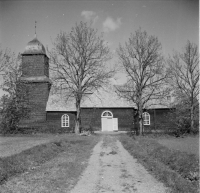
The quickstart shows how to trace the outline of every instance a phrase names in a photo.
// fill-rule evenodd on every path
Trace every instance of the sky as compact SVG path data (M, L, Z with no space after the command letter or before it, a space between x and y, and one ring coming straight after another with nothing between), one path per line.
M37 25L36 30L38 39L45 47L52 48L52 43L60 31L70 32L71 28L81 21L89 22L92 21L92 26L100 32L104 32L104 38L108 43L112 52L115 53L116 48L121 44L123 45L128 39L131 33L133 33L141 27L141 29L147 31L148 35L155 35L162 44L162 51L165 57L172 54L174 50L181 52L187 41L188 40L197 44L199 43L199 4L198 0L140 0L117 0L113 1L109 0L65 0L45 0L41 1L25 0L0 0L0 44L3 49L8 48L17 54L22 52L23 54L26 44L34 38L35 30L35 21L37 21ZM117 83L126 81L123 73L118 73L115 78ZM114 55L113 63L117 62L117 57Z

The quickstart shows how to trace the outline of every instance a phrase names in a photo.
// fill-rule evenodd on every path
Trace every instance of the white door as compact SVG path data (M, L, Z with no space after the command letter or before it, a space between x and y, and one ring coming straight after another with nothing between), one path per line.
M102 117L102 131L113 131L113 118L106 117Z
M118 131L118 118L113 118L113 131Z
M103 131L113 131L113 115L111 111L106 110L106 111L103 112L101 116L102 130Z

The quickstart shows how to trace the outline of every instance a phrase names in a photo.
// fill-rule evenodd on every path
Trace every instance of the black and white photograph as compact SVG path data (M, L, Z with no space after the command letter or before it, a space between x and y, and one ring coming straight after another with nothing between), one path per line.
M199 9L199 0L0 0L0 193L180 193L199 193L199 188Z

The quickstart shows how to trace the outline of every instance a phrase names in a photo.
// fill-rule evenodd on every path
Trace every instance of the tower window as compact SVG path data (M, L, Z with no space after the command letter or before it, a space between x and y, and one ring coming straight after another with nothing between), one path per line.
M61 120L61 127L69 127L69 116L67 114L63 114L65 115L62 115Z
M143 115L143 124L146 125L150 125L150 114L146 112L144 112Z

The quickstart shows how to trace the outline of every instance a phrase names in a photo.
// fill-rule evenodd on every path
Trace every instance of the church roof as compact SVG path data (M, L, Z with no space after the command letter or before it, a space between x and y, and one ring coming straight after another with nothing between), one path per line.
M46 51L44 46L43 45L37 38L36 36L34 39L29 42L28 43L26 47L25 46L25 51L23 53L24 55L29 54L45 54L46 56Z
M123 98L121 98L117 95L115 85L114 87L113 83L111 79L111 83L105 87L102 88L98 91L93 92L95 93L90 94L86 94L82 101L81 106L83 108L112 108L128 108L132 107L136 109L137 109L136 105L130 102ZM76 111L75 102L75 100L70 100L66 101L66 98L62 95L58 95L54 94L54 95L50 94L49 99L47 103L46 111ZM155 109L170 108L171 101L162 100L158 101L159 100L151 100L153 101L149 101L146 105L145 108L150 109Z
M119 98L116 92L115 91L114 87L109 85L109 86L102 88L98 91L95 91L94 93L86 95L83 99L81 105L82 108L87 107L104 108L102 107L109 108L113 108L134 107L135 109L135 105L131 104L124 99L123 98ZM75 101L73 100L65 101L65 97L60 95L50 95L47 103L47 107L46 110L49 111L76 111L75 105Z

